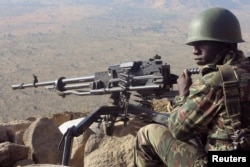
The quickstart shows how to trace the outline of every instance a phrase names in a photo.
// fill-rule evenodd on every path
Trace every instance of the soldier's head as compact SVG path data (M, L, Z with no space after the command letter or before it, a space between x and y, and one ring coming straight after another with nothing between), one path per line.
M226 9L217 7L213 7L202 12L196 17L192 20L189 26L188 36L186 44L194 47L193 54L196 55L195 61L199 65L205 65L210 63L214 60L216 55L223 50L227 48L237 49L237 44L244 41L242 38L240 25L238 19L233 13Z

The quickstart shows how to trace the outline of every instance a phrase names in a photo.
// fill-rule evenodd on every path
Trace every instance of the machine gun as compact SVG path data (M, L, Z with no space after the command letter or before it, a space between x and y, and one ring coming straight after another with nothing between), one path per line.
M160 97L169 93L173 86L176 82L177 76L170 73L170 64L163 64L160 56L157 55L147 61L135 61L112 65L108 67L108 71L98 72L91 76L78 77L74 78L69 78L61 77L56 80L52 81L42 82L38 82L37 76L33 75L33 82L26 84L22 83L20 84L12 85L12 89L22 89L32 87L39 87L43 86L48 89L57 91L58 95L65 97L67 95L73 94L78 96L91 95L111 94L115 94L119 92L124 92L135 91L139 93L142 97L151 96ZM118 102L117 96L113 95L114 103Z
M113 99L113 106L103 106L98 108L93 111L79 123L75 126L70 127L65 134L64 134L60 145L64 142L62 165L68 165L73 137L81 135L93 122L103 122L105 125L106 133L111 134L115 122L119 121L123 121L125 126L126 125L131 115L138 117L138 118L148 122L153 122L163 124L165 124L169 115L153 111L149 101L154 98L173 97L177 95L177 91L173 91L173 85L175 84L178 77L175 75L170 73L170 65L163 63L160 56L157 55L147 61L135 61L112 65L108 67L108 71L98 72L91 76L72 78L61 77L57 80L44 82L38 82L37 76L33 75L33 83L24 84L24 83L12 85L12 89L22 89L32 87L44 87L51 90L55 90L59 95L64 97L71 94L80 96L91 95L96 95L111 94L111 99ZM141 100L137 101L140 105L133 105L129 103L131 92L136 92ZM196 70L192 69L191 72L196 74Z

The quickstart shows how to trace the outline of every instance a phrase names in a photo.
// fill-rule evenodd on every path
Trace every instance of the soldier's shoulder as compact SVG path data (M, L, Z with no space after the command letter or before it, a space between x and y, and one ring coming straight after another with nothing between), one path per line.
M203 82L211 85L212 86L221 86L222 82L221 75L217 67L215 66L207 66L203 68L202 67L201 74L202 72L202 76L201 80L203 80Z

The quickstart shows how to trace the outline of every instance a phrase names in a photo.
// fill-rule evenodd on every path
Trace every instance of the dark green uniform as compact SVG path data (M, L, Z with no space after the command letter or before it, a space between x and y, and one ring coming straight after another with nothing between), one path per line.
M217 64L216 59L214 64L204 66L201 70L202 77L192 84L190 88L190 93L188 97L177 97L175 106L169 118L167 126L153 124L145 126L138 132L135 149L135 162L136 166L141 167L166 166L170 167L181 166L185 167L194 166L206 166L207 161L206 152L212 150L233 150L232 140L230 135L232 134L231 121L226 111L225 107L221 76L215 64ZM247 127L250 123L250 61L244 57L242 52L236 51L228 50L222 64L229 64L234 68L240 84L240 96L242 108L242 126ZM198 146L190 141L198 136L201 138L205 147Z

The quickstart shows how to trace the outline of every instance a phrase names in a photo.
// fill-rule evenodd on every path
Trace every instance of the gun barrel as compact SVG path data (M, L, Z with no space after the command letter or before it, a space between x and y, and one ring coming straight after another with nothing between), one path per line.
M58 85L58 84L63 85L75 83L87 82L94 81L94 75L92 75L90 76L81 77L75 78L67 78L61 77L58 79L54 81L37 82L29 83L24 83L12 85L12 89L14 90L18 89L22 89L32 87L49 86L54 87ZM66 89L73 89L77 87L83 88L81 87L87 87L87 84L83 84L81 85L70 86Z
M46 82L33 83L29 83L25 84L24 83L12 85L12 88L13 90L18 89L22 89L32 87L47 86L56 84L55 83L55 81L48 81Z
M90 84L92 83L88 82L90 83L75 84L69 85L65 85L64 88L66 90L71 90L74 89L72 90L76 89L89 88L90 88Z
M91 95L95 95L108 94L114 92L118 92L123 91L125 90L121 87L113 87L111 88L105 88L89 90L68 90L61 92L65 95L69 95L72 94L80 96ZM158 89L162 87L159 85L148 85L146 86L131 86L127 87L127 91L136 91L141 90L154 89Z
M142 76L135 76L134 75L133 80L141 80L148 79L155 78L155 75L146 75Z
M89 76L75 78L66 78L62 80L62 83L65 84L75 83L86 82L94 81L95 76L93 75Z

